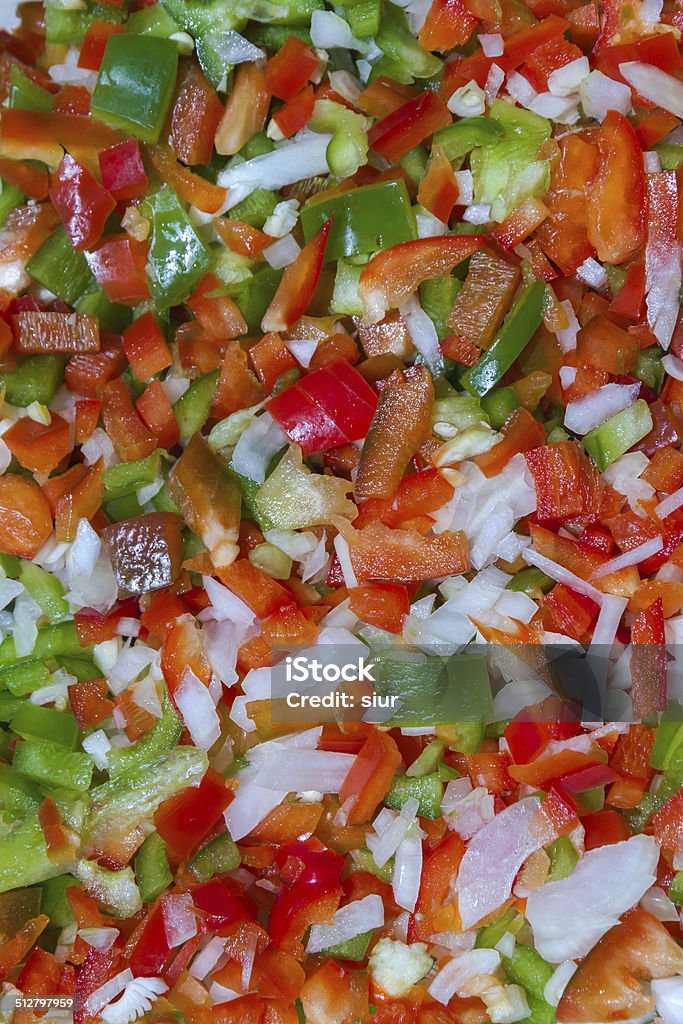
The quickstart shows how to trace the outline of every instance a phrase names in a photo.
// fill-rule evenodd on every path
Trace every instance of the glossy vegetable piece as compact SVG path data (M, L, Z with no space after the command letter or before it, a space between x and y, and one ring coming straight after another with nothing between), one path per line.
M209 272L204 276L195 290L186 301L197 320L208 334L217 339L232 339L247 333L247 326L236 304L228 295L220 294L224 289L220 280L215 274Z
M107 236L87 254L88 265L101 289L111 302L134 306L150 298L146 274L146 264L148 247L146 243L137 241L125 234Z
M488 348L511 305L520 281L519 269L486 248L475 253L470 260L467 275L448 317L448 325L456 334L465 338L480 349Z
M148 380L172 364L172 355L165 338L152 312L147 312L138 317L123 333L123 351L139 381Z
M101 390L102 400L102 417L108 434L120 459L127 462L144 458L152 453L157 446L156 438L148 431L137 414L123 379L119 378L106 383Z
M102 150L98 155L99 164L103 187L118 201L140 198L146 193L149 183L141 158L139 142L133 138Z
M645 178L641 148L633 127L623 115L613 110L608 112L598 135L600 158L598 174L587 190L588 237L595 248L599 259L614 264L620 264L633 255L645 242L645 211L646 207Z
M349 588L349 608L361 621L395 634L402 633L405 617L409 613L410 603L407 588L401 585L375 582Z
M145 147L146 156L158 177L171 186L184 201L207 214L215 214L223 207L226 197L226 190L194 173L177 161L170 145L159 143Z
M171 130L170 141L176 156L182 163L191 166L199 164L208 165L211 161L213 150L213 139L223 113L223 106L217 94L208 82L202 71L193 60L182 60L180 64L176 93L171 116Z
M599 473L593 463L586 456L577 441L562 441L535 448L525 453L525 458L534 479L538 502L536 515L540 521L577 522L587 523L595 520L599 513L603 487Z
M373 150L390 161L397 161L408 151L421 143L429 136L450 123L451 116L446 105L435 92L428 89L406 103L398 109L373 124L368 134L369 143Z
M465 852L465 845L458 833L449 833L427 857L423 868L418 899L410 927L410 937L412 941L424 941L437 931L454 927L456 923L455 908L452 895L452 883Z
M209 447L201 435L195 434L176 463L169 479L169 491L187 523L203 540L216 568L229 566L237 557L241 502L241 492L238 483L221 460Z
M222 118L216 131L214 143L217 153L228 156L236 154L253 135L262 130L265 124L270 103L270 96L267 84L265 69L257 62L246 62L240 64L235 72L233 88L226 104Z
M224 779L210 768L196 790L188 790L173 797L161 805L155 816L155 823L159 834L165 842L172 857L184 861L189 861L193 853L222 816L231 799L231 791L226 785Z
M430 435L434 392L430 374L425 366L416 366L403 372L395 371L382 388L376 412L364 443L355 484L355 492L361 498L392 498L411 460Z
M557 1009L557 1019L561 1022L587 1022L605 1018L621 1019L641 1017L653 1011L653 1000L644 990L641 982L670 976L683 970L683 952L661 923L643 909L635 908L627 913L622 920L603 937L584 959L566 987Z
M12 316L12 325L17 351L26 354L43 354L48 353L65 354L98 352L100 348L99 320L93 316L64 313L42 312L22 312Z
M111 36L108 41L91 104L93 115L113 128L121 129L146 142L155 142L159 136L172 96L176 78L178 53L175 43L166 39L127 34Z
M106 220L115 208L115 202L111 195L98 182L90 170L75 160L67 153L63 158L52 179L49 191L50 200L57 211L76 252L91 248L101 236Z
M295 36L288 36L281 48L266 64L266 85L272 95L282 100L288 100L294 97L313 77L319 65L320 61L313 49Z
M165 308L180 303L192 291L211 263L211 255L198 235L172 189L165 185L146 200L144 208L148 208L152 222L152 234L148 260L151 294L158 308Z
M443 276L485 244L485 237L477 235L465 235L418 239L393 246L376 254L362 270L359 283L359 291L365 310L364 321L369 324L378 323L388 310L401 306L416 290L423 281Z
M135 402L135 409L144 424L157 439L160 446L166 449L172 448L179 441L179 426L172 407L160 381L156 379L151 381Z
M37 473L50 474L62 460L68 455L72 448L68 423L59 414L53 413L49 424L40 423L26 416L16 421L3 436L4 442L23 467Z
M433 0L418 36L420 44L426 49L432 51L441 51L455 49L466 43L470 37L477 23L477 19L462 0Z
M444 151L434 143L426 173L418 189L418 202L434 216L443 223L448 223L453 209L457 202L460 192L452 166Z
M500 380L520 355L541 323L543 311L544 282L536 281L523 289L495 339L474 366L467 370L463 376L462 383L470 393L482 396L487 394Z
M349 826L370 820L389 789L395 773L401 761L401 756L394 740L387 734L373 728L369 732L360 749L340 791L340 801L346 806L352 800L347 819Z
M445 531L437 536L425 537L412 528L391 529L378 522L373 522L355 531L345 520L337 520L336 524L349 546L351 562L358 581L373 580L416 581L465 572L469 569L469 550L464 534Z
M326 220L333 218L325 254L326 261L359 253L368 253L414 239L417 233L414 215L403 178L386 181L339 192L328 197L315 197L301 210L301 220L305 239L309 241Z
M49 505L41 490L33 480L10 473L5 473L0 479L0 551L6 554L32 559L46 541L52 530L52 518Z
M645 437L653 427L652 416L644 399L638 400L586 434L583 440L584 446L602 472L613 462Z
M324 261L325 250L332 220L327 220L318 230L297 256L294 262L287 267L275 294L262 320L262 328L264 332L275 332L287 330L303 316L310 302L318 282Z
M131 594L141 594L168 586L175 582L180 572L183 552L179 518L171 513L163 512L153 512L138 516L105 528L102 533L102 538L109 552L115 576L120 589Z
M274 902L269 919L269 930L274 946L302 959L304 952L301 940L306 929L311 924L329 921L338 905L342 894L339 878L343 862L342 858L328 850L316 850L299 840L279 848L276 856L278 865L286 883Z

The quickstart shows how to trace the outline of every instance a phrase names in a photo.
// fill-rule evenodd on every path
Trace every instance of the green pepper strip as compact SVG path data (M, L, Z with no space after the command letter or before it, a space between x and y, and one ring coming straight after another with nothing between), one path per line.
M653 429L653 420L647 403L643 398L638 400L586 434L583 440L584 447L591 456L601 472L605 471L612 463L646 436Z
M536 281L522 290L491 346L484 352L475 365L463 374L462 384L472 394L483 396L493 389L520 355L542 322L545 287L544 281Z
M310 202L301 210L301 221L305 239L307 243L329 218L333 217L326 249L326 261L361 253L368 253L417 238L416 221L404 181L400 179L378 183L336 194L326 199Z

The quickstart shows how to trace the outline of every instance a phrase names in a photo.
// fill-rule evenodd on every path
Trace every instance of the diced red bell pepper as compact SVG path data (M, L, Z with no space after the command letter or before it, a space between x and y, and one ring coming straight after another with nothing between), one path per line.
M105 21L94 21L87 29L80 50L77 67L85 69L99 72L108 40L113 35L125 32L125 26Z
M607 765L592 756L568 749L526 765L513 764L509 768L509 774L518 782L547 790L553 787L565 792L574 793L579 792L615 781L617 777L616 773Z
M451 831L429 855L424 862L415 912L411 917L409 925L409 937L411 941L429 941L434 933L456 927L457 921L453 890L453 880L456 876L466 848L464 842L457 833Z
M143 423L158 440L159 446L168 450L178 443L179 437L179 426L171 404L165 392L162 383L157 379L153 379L135 402L135 408Z
M269 401L267 408L293 442L300 445L304 454L327 450L364 437L372 420L377 401L375 394L358 372L344 360L307 375L291 387L281 392Z
M387 115L373 125L368 132L368 140L372 149L390 161L397 161L409 150L418 145L435 132L451 123L451 116L445 103L436 93L428 89L406 103L394 112Z
M181 198L205 213L216 214L224 204L227 190L194 173L177 161L170 145L160 143L145 146L145 152L155 172L163 181L168 182Z
M231 250L237 254L253 258L257 257L273 242L273 238L243 221L236 220L232 218L215 218L214 227Z
M577 441L562 441L541 446L525 452L524 456L533 478L537 497L537 517L539 521L574 522L591 522L599 515L602 493L602 484L599 472Z
M598 605L584 595L562 584L556 584L550 592L542 598L543 619L546 629L569 636L578 641L585 636L599 610Z
M635 262L628 267L625 280L610 304L610 311L618 315L634 321L640 321L644 308L646 279L644 262Z
M98 157L103 187L118 201L140 198L145 195L149 184L140 153L139 141L130 139L102 150Z
M134 239L123 232L122 234L108 236L88 252L87 257L88 264L97 282L110 301L132 306L149 299L149 292L146 271L148 244Z
M300 841L279 847L276 858L285 885L276 898L271 910L268 929L273 943L276 947L290 953L299 958L304 954L301 940L306 928L313 924L328 921L333 915L339 904L342 894L340 875L344 859L324 848L318 850Z
M26 996L40 999L56 995L59 991L63 971L63 967L56 962L55 956L39 947L35 947L32 951L20 973L17 980L17 986L22 986L19 990Z
M548 81L550 74L583 56L579 47L571 43L562 36L557 36L533 50L523 65L523 73L530 82L537 92L546 92L548 88Z
M172 364L172 356L165 338L153 314L148 311L136 319L125 330L123 336L123 351L139 381L148 380Z
M419 33L418 38L421 46L430 51L444 51L454 49L463 45L470 39L478 20L468 9L463 0L432 0L424 23Z
M443 223L447 223L456 204L459 196L459 189L452 166L443 149L437 145L433 145L427 172L418 189L418 202Z
M681 124L681 120L669 112L659 109L655 109L644 114L635 127L637 136L644 151L650 149Z
M232 798L232 793L221 777L209 767L198 788L190 788L163 802L154 816L157 830L166 843L170 855L180 861L188 861L192 854L218 821Z
M214 930L224 929L237 924L253 920L255 916L255 906L250 897L228 881L215 878L200 885L193 886L191 891L194 904L209 929Z
M645 718L664 710L667 705L667 654L665 646L665 629L662 598L660 596L637 616L631 627L632 652L631 657L632 696L634 715L638 718Z
M220 155L232 155L238 152L253 135L263 129L268 113L271 97L266 81L266 72L261 61L240 63L235 72L232 91L226 103L223 115L215 135L215 148Z
M219 578L230 590L247 603L258 618L263 620L282 608L295 603L293 596L289 590L263 572L246 558L238 558L229 566L221 568L218 572Z
M394 740L386 733L372 727L344 781L340 794L340 802L346 806L348 801L353 798L347 817L347 824L354 825L370 820L377 807L388 791L396 771L401 761L401 755Z
M475 461L485 476L490 477L498 475L507 463L517 454L530 451L540 445L544 439L545 432L541 423L527 410L523 408L518 408L512 413L501 428L503 439L488 452L476 457Z
M645 224L646 202L645 175L641 148L634 130L629 121L617 111L610 110L603 122L598 137L600 160L598 174L587 190L588 238L595 248L599 259L614 264L622 263L637 252L645 242Z
M390 247L376 254L362 270L359 281L359 289L368 322L378 323L388 310L398 308L413 294L424 280L443 276L485 244L485 237L478 235L453 235L417 239Z
M223 106L216 92L211 86L195 60L182 60L179 67L178 84L171 116L171 130L170 141L176 156L182 163L190 166L210 164L213 153L213 141L216 130L223 114Z
M285 138L289 138L304 127L312 115L315 103L315 93L312 85L307 85L300 92L290 99L273 115L273 119Z
M349 590L350 609L359 619L380 629L396 634L402 633L405 617L409 613L410 603L408 592L405 586L385 582L364 584Z
M463 534L446 531L436 536L423 536L412 528L392 529L379 522L372 522L360 529L342 527L344 538L349 545L352 565L358 581L383 580L406 582L437 578L468 571L470 565L468 544Z
M16 351L25 354L49 354L96 353L100 348L99 320L96 316L71 314L63 312L30 312L18 312L11 317Z
M171 956L171 949L168 943L162 906L158 906L150 912L142 929L130 952L129 961L129 967L135 977L148 977L161 975Z
M619 65L628 62L638 62L655 66L668 73L675 73L681 66L682 62L677 41L671 32L662 32L628 42L601 47L596 65L599 70L618 81L625 82L619 71Z
M118 624L122 618L137 617L138 613L137 600L130 598L123 601L117 601L113 607L106 612L100 612L93 608L81 608L75 613L74 617L80 645L85 646L95 643L100 643L113 638L117 633Z
M80 251L91 248L100 237L107 219L115 208L115 202L111 195L99 184L93 174L66 153L53 177L49 191L49 196L63 224L75 250Z
M52 798L48 796L43 801L38 810L38 818L45 842L49 859L55 864L65 864L73 861L78 843L78 838L75 833L68 829L63 822Z
M49 504L38 485L31 479L11 473L6 473L0 477L0 551L7 554L14 555L30 560L34 558L52 531L52 516Z
M40 936L50 921L48 915L42 914L25 922L11 938L0 947L0 979L4 979L17 965L21 963Z
M81 444L88 440L96 428L98 423L101 409L101 401L97 399L80 399L75 402L75 419L74 423L76 444Z
M40 423L27 416L19 419L4 433L3 440L22 466L36 473L50 474L72 449L69 424L56 413L52 413L49 425Z
M570 834L580 823L576 803L570 795L551 788L541 805L540 812L546 820L555 836Z
M266 85L271 94L282 100L290 100L300 92L313 77L320 63L319 59L311 47L295 36L288 36L282 47L266 64Z
M215 274L209 272L204 276L195 290L185 301L203 328L213 337L219 339L233 339L247 333L247 325L235 302L228 295L220 294L224 289L222 283Z
M68 686L69 703L82 731L87 729L112 716L114 709L113 701L108 697L109 689L105 678L74 683Z
M607 809L583 817L581 822L585 830L584 846L586 851L624 841L632 836L632 832L625 817L617 811Z
M104 491L103 480L103 457L98 462L88 468L83 477L57 501L55 509L55 532L58 542L72 542L75 538L79 522L83 518L93 520L101 506Z
M683 842L683 790L679 790L652 816L647 826L647 832L655 836L665 859L671 864L679 851Z
M157 447L157 439L142 423L132 403L130 396L123 380L119 378L104 385L102 389L102 415L105 427L119 458L123 461L131 461L143 458L152 453Z
M118 377L126 368L126 361L119 339L115 341L104 339L100 352L78 353L72 356L65 368L65 384L70 391L93 399L99 398L100 389L108 382Z
M510 752L514 761L519 764L529 763L544 749L551 740L567 739L577 734L579 730L578 724L571 722L549 722L523 719L519 718L512 721L505 727L504 734Z
M262 328L264 332L277 332L287 330L303 316L315 291L322 269L327 241L332 222L331 217L319 229L310 241L305 245L292 264L287 267L275 294L262 320Z
M513 251L518 244L526 239L547 217L549 213L548 208L542 200L537 197L528 197L519 206L515 207L501 223L492 232L492 236L505 251Z
M47 199L49 183L47 169L9 159L0 158L0 177L9 184L13 185L21 190L25 195L38 200Z
M281 376L286 373L297 368L296 361L285 345L281 337L278 333L271 332L266 334L255 344L250 347L248 355L251 363L266 394L270 394ZM236 360L233 356L231 363Z
M226 347L219 379L214 397L214 414L219 418L223 418L238 410L258 403L263 397L263 390L253 373L248 369L247 354L242 348L238 341L230 341ZM271 385L276 381L277 375Z
M211 679L211 669L201 640L201 636L193 618L189 614L176 619L170 624L165 636L162 648L161 668L166 684L172 694L181 682L183 673L187 667L208 687Z

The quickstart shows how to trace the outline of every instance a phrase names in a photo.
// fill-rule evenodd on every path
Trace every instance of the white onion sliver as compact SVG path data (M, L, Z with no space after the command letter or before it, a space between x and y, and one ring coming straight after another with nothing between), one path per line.
M162 899L161 906L166 939L168 946L172 949L181 945L197 933L197 919L193 911L193 902L190 892L180 894L169 894Z
M498 33L479 33L478 40L486 57L494 57L501 56L504 51L504 41L502 36Z
M301 250L293 235L290 233L277 240L263 250L263 255L266 260L273 269L281 269L287 267L295 261Z
M233 29L222 29L210 32L206 37L206 41L222 60L229 64L234 65L245 62L258 60L265 56L264 52Z
M411 913L415 910L420 887L422 867L422 840L416 824L411 823L396 852L392 880L392 888L395 901L401 907Z
M604 596L599 590L564 567L539 553L534 548L526 548L523 554L524 559L541 570L557 582L562 583L592 599L598 604L602 604Z
M666 518L683 505L683 486L661 500L655 509L656 515L661 519Z
M565 410L564 423L567 429L577 434L583 435L605 422L617 413L631 405L637 398L640 384L622 385L614 383L609 383L598 388L589 394L568 403Z
M174 700L182 718L196 746L200 749L206 751L220 738L220 721L209 690L190 668L186 667L182 674L180 683L174 693Z
M203 585L218 620L226 619L233 623L247 626L253 623L255 616L251 609L238 597L227 588L216 580L209 576L203 576Z
M381 897L375 894L370 895L346 905L337 910L330 924L313 925L310 930L307 951L312 954L353 938L358 935L384 925L384 909Z
M667 111L683 119L683 83L677 78L652 65L635 62L627 62L619 65L619 71L622 76L641 96Z
M501 955L494 949L482 948L465 951L446 963L438 973L429 986L429 993L437 1001L445 1005L460 991L469 979L481 975L491 974L499 967L501 960Z
M84 1011L94 1017L119 994L123 991L126 987L133 979L133 975L131 970L128 968L114 976L93 992L88 996L83 1006Z
M596 579L643 561L658 553L663 547L663 538L658 536L609 560L593 572L591 579Z

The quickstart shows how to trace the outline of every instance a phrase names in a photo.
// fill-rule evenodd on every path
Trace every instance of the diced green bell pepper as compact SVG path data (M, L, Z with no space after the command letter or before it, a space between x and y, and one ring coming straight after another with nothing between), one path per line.
M419 807L417 812L420 816L435 819L441 816L441 802L443 798L444 790L443 784L437 773L433 772L419 777L395 776L383 802L389 807L400 810L409 798L418 799Z
M50 44L58 44L77 45L81 43L89 26L98 21L103 21L119 25L124 20L126 12L123 6L117 8L107 3L93 3L88 0L81 8L71 8L54 3L45 4L46 41Z
M64 596L65 589L58 577L46 571L36 564L26 561L22 561L19 578L32 598L38 605L45 616L53 623L58 622L70 613L69 605Z
M50 291L69 305L74 306L79 298L95 287L95 282L83 252L75 252L64 228L60 226L40 247L28 262L26 267L28 274Z
M504 134L504 129L499 122L490 117L477 116L460 120L439 130L434 135L432 144L442 146L449 161L455 161L464 156L475 148L489 145L501 140Z
M81 791L87 791L92 781L93 762L86 753L67 751L61 745L45 740L27 740L16 745L13 763L14 769L37 783L47 786L54 786Z
M217 836L198 851L192 858L189 865L190 870L199 881L207 881L215 875L229 872L236 869L241 864L241 857L238 849L229 834L225 832Z
M662 385L664 374L662 362L663 350L657 345L653 345L641 350L637 354L633 370L634 375L644 382L653 392L658 393Z
M23 822L3 835L0 854L0 893L42 882L54 876L63 874L67 869L67 865L55 863L48 855L44 835L36 813L27 817Z
M364 316L364 306L359 293L359 279L363 268L362 265L354 265L346 260L340 258L337 262L337 266L333 293L330 305L332 311L344 316Z
M0 179L0 227L3 226L11 210L20 205L24 202L25 198L24 194L16 187Z
M38 634L31 657L38 659L62 656L87 656L87 648L82 647L79 642L75 621L70 620L39 629ZM17 657L13 637L7 637L0 644L0 668L18 661Z
M264 189L256 189L238 203L232 207L229 214L230 218L246 222L252 226L261 229L264 225L267 218L272 215L281 198L275 191Z
M129 747L112 747L108 755L108 765L111 780L115 780L159 759L163 755L173 750L182 733L182 723L169 698L166 694L162 707L162 715L147 734Z
M11 726L14 732L26 740L47 740L56 745L62 750L73 751L76 746L80 732L77 722L72 713L60 711L54 708L38 706L24 701L12 719Z
M505 589L515 592L523 592L536 599L540 599L541 595L546 593L555 585L555 581L534 566L521 571L508 582Z
M676 720L666 720L666 711L657 729L654 743L650 755L650 766L659 771L667 771L678 759L683 753L683 723Z
M413 188L417 189L426 175L429 156L429 152L424 145L418 145L409 150L399 158L399 165L406 175Z
M670 900L677 906L683 906L683 871L677 871L670 885L667 893Z
M506 933L517 935L524 924L524 918L515 908L511 907L497 919L479 930L475 943L475 948L494 948Z
M122 304L111 302L107 296L101 288L96 287L79 298L75 304L75 309L79 314L96 316L99 320L101 329L114 333L121 334L132 321L133 314L130 308Z
M14 820L21 819L38 808L41 801L41 793L34 783L18 773L8 764L0 762L0 805L3 817L8 817Z
M445 743L441 740L436 739L430 742L408 768L406 772L407 777L414 778L422 777L437 770L438 766L444 755L445 751Z
M583 445L596 464L602 473L617 459L645 437L653 429L653 422L648 403L643 399L639 399L631 405L617 413L605 422L594 428L583 438Z
M494 389L482 398L482 406L486 412L494 429L499 430L513 411L518 408L520 403L514 388L510 387L499 387Z
M683 163L683 144L661 142L652 147L654 151L659 156L661 163L662 171L676 171Z
M373 934L372 930L367 932L359 934L353 937L321 951L320 956L333 957L337 959L359 962L363 960L366 956L368 947Z
M16 369L11 372L0 374L0 386L5 385L5 400L14 405L26 407L34 402L49 406L63 380L64 372L64 357L56 355L36 355L19 359Z
M550 858L550 867L548 877L548 881L557 881L568 876L572 872L578 861L578 852L568 836L560 836L548 846L547 851Z
M272 524L271 528L287 530L300 529L329 522L331 515L351 515L350 504L345 496L350 489L346 483L336 478L311 472L303 463L299 447L289 450L253 497L253 508L258 521L266 521Z
M460 721L437 727L437 735L444 739L449 749L463 754L474 754L479 751L485 735L485 723L481 721L464 722Z
M91 103L92 114L113 128L122 130L150 144L158 140L175 88L179 50L173 41L153 36L141 36L133 34L114 34L108 40Z
M61 656L56 658L58 666L63 669L70 675L74 676L77 682L86 682L102 678L102 673L92 660L86 658L65 656Z
M19 697L24 696L45 685L50 681L50 674L44 663L38 660L30 660L25 662L20 662L0 669L0 686L7 689L15 696Z
M388 62L395 64L403 74L413 78L431 78L441 72L442 66L440 59L420 46L410 29L404 11L392 3L383 3L381 13L380 26L375 38L376 44L383 52Z
M348 9L347 19L352 32L355 37L361 39L372 39L379 31L381 7L379 0L361 0Z
M165 309L180 303L192 292L212 263L211 253L200 238L173 190L165 184L141 204L145 213L150 217L152 225L152 235L148 258L151 293L157 307ZM141 37L137 37L145 46L151 41Z
M493 389L520 355L542 322L545 287L544 281L538 281L524 287L491 345L471 368L462 375L462 384L472 394L483 396Z
M283 275L283 270L267 266L255 273L248 285L236 293L234 297L237 305L245 320L250 333L260 333L262 319L275 294Z
M371 852L365 848L351 850L351 859L353 863L353 870L365 871L376 876L386 883L391 884L393 876L394 861L393 857L386 863L381 868L377 866Z
M42 893L41 904L41 911L48 916L52 925L58 928L64 928L75 920L65 891L71 887L80 888L80 884L71 875L63 874L44 881L38 890L32 890Z
M115 523L121 522L144 513L144 510L137 499L136 495L132 493L105 503L104 508L107 515L110 520Z
M106 502L135 493L139 489L154 482L160 470L162 451L158 449L150 455L142 459L116 464L107 468L103 475L104 493L103 500Z
M434 324L439 340L442 341L451 332L447 321L456 298L462 286L462 281L455 276L445 275L445 276L424 281L420 286L419 292L421 305Z
M173 410L177 420L181 439L187 440L200 430L208 418L213 400L219 376L219 370L213 370L195 380L180 398L174 403Z
M326 260L333 260L345 256L372 252L416 238L417 231L415 218L404 181L400 179L373 184L333 195L326 199L310 202L301 210L301 221L305 239L309 241L317 231L330 217L334 216L326 248Z
M104 905L105 909L114 916L121 918L131 918L142 908L141 896L131 866L117 871L107 869L93 860L80 860L74 868L74 874L82 883L87 892Z
M18 556L11 555L4 553L0 553L0 575L13 579L18 579L22 561Z
M136 855L134 864L137 883L141 898L145 903L153 901L164 892L173 881L173 875L169 866L166 844L158 832L154 832L147 837Z
M9 106L15 108L46 112L52 111L53 95L28 77L17 64L12 64L10 72L10 83Z
M133 34L157 36L163 38L167 38L179 31L180 27L164 8L162 3L156 3L152 5L130 13L126 23L126 31Z
M327 146L326 159L331 172L337 177L343 178L355 174L359 168L367 163L368 143L367 132L370 122L366 117L332 101L323 99L316 101L313 114L309 121L309 127L313 130L324 133L332 132L332 138Z

